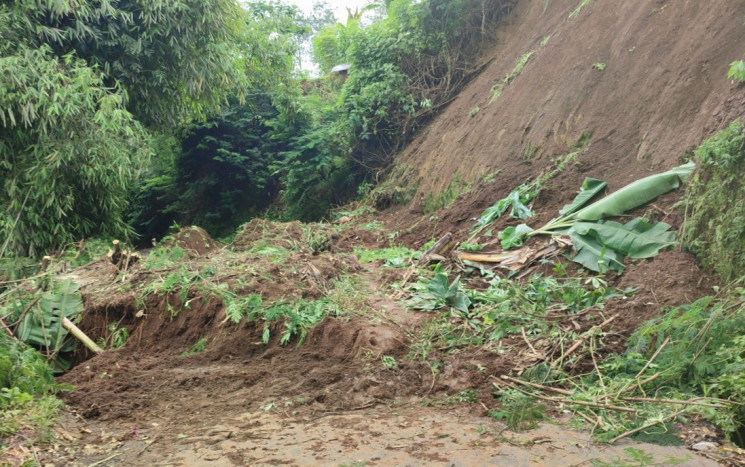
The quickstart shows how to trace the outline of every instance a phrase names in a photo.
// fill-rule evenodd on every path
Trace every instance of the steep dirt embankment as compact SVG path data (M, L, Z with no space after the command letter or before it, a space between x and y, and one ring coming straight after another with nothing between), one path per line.
M594 0L574 15L580 1L523 0L517 4L498 33L497 44L485 58L493 61L440 116L433 120L395 162L420 182L411 213L417 212L423 199L441 193L453 181L477 183L487 175L499 172L492 181L464 196L462 203L467 209L443 214L441 220L457 222L479 214L482 209L546 167L551 159L570 152L583 135L591 135L585 152L561 175L552 181L549 193L537 207L551 212L571 199L586 175L607 180L611 191L651 173L673 167L704 139L742 114L745 107L745 86L726 79L729 64L745 54L745 3L726 0L698 1L691 0L671 1L649 0L629 2ZM533 51L523 70L506 84L498 98L492 100L494 87L512 72L518 58Z

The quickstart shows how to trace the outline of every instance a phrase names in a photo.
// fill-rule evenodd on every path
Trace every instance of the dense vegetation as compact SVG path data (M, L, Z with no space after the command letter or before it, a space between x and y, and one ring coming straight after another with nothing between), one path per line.
M684 228L684 239L688 248L710 272L715 272L726 280L735 280L745 275L745 258L742 254L745 244L745 186L741 175L745 166L745 125L738 119L725 129L708 139L696 150L695 155L699 168L687 191L688 195L686 222Z
M418 125L475 73L478 48L490 33L506 2L490 0L483 16L480 0L382 1L350 16L346 24L334 23L328 7L311 17L302 15L297 8L272 1L249 2L242 9L234 0L143 3L78 1L5 2L0 8L0 109L0 168L3 187L0 232L12 254L38 256L77 240L101 234L131 239L161 237L172 223L200 223L217 235L228 234L243 221L268 211L284 218L319 219L332 207L356 195L359 183L375 179L389 165L393 152L412 136ZM341 60L352 64L346 82L328 75L313 79L298 67L299 57L315 33L313 57L324 73Z

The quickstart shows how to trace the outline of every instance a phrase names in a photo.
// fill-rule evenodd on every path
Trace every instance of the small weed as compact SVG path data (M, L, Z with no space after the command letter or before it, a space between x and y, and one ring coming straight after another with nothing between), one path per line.
M501 94L505 86L511 83L516 78L532 56L535 51L528 51L518 58L512 71L508 74L505 77L501 82L492 87L491 92L491 98L489 102L490 104L496 100Z
M523 151L522 158L526 160L530 160L534 158L538 148L534 147L530 141Z
M745 62L742 60L738 60L731 63L729 70L726 76L731 79L735 79L741 82L745 82Z
M394 357L386 355L385 355L381 357L383 367L387 369L393 369L397 368L397 363Z
M393 261L393 265L399 260L407 261L415 257L417 252L412 251L405 247L401 246L392 247L370 250L357 247L354 251L354 253L359 259L360 263L368 263L383 260L387 262L389 261Z
M545 405L537 404L533 398L513 390L508 390L509 394L497 393L494 396L502 400L502 407L498 410L494 410L489 413L489 416L505 423L511 429L517 432L530 430L538 427L538 422L545 419L545 412L547 408Z
M568 18L571 19L577 17L583 9L593 1L594 0L581 0L580 4L568 15Z
M585 130L581 134L577 141L570 146L570 149L581 149L586 147L591 142L592 136L592 132Z
M461 194L467 192L470 187L470 184L461 181L460 173L456 175L445 190L437 194L431 193L427 193L422 200L422 210L423 214L429 214L447 206Z
M592 65L592 68L598 71L603 71L606 69L606 65L605 63L597 62Z
M474 117L479 113L480 109L480 107L476 106L469 112L469 118L473 118Z
M112 322L107 327L109 334L107 338L101 338L98 343L100 347L105 349L116 350L124 346L129 337L129 331L125 328L118 328L119 322Z
M183 259L186 255L185 251L181 248L177 246L171 247L158 247L151 251L144 263L144 268L148 270L165 268L173 265ZM164 240L168 239L167 236Z
M278 264L286 260L290 253L288 250L280 246L273 245L266 241L258 243L247 251L248 254L267 257L271 263Z
M189 349L181 354L181 356L187 356L203 352L207 344L208 340L208 336L206 336L199 339L196 343L189 347Z

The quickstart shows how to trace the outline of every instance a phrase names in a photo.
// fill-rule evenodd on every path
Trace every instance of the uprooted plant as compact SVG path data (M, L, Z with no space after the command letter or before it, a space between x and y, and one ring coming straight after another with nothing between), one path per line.
M432 279L420 281L409 289L414 292L408 303L411 308L424 311L441 311L429 326L425 327L412 347L412 357L425 361L429 352L434 348L445 352L473 346L484 346L499 351L505 343L503 339L510 337L522 338L525 342L538 341L542 343L530 344L534 356L547 359L555 354L565 361L569 355L563 349L571 342L585 340L574 330L565 330L559 325L562 319L573 319L580 322L590 322L598 318L588 311L602 310L604 302L613 298L630 295L634 290L615 291L600 277L559 279L538 274L523 281L502 278L490 272L488 286L485 290L466 289L458 276L451 283L444 272L439 272Z
M586 205L606 187L606 182L591 178L586 179L574 201L560 210L560 215L538 229L533 229L525 224L508 227L498 235L505 250L521 246L526 239L539 235L569 236L576 252L569 258L592 271L601 272L611 270L621 273L625 267L622 261L624 256L635 258L647 258L657 255L660 250L672 246L675 242L675 234L669 231L670 226L662 222L651 223L639 217L625 224L601 220L609 217L620 216L680 186L693 171L695 165L691 162L662 173L640 179L588 206ZM493 221L487 210L482 217Z

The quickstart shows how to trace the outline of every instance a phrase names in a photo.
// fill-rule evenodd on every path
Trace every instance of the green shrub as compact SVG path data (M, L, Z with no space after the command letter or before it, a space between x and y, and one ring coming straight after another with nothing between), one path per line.
M698 169L687 187L686 221L683 230L683 242L707 270L717 273L725 280L731 280L745 275L745 201L745 182L741 175L745 169L745 128L739 118L729 126L704 142L695 152Z

